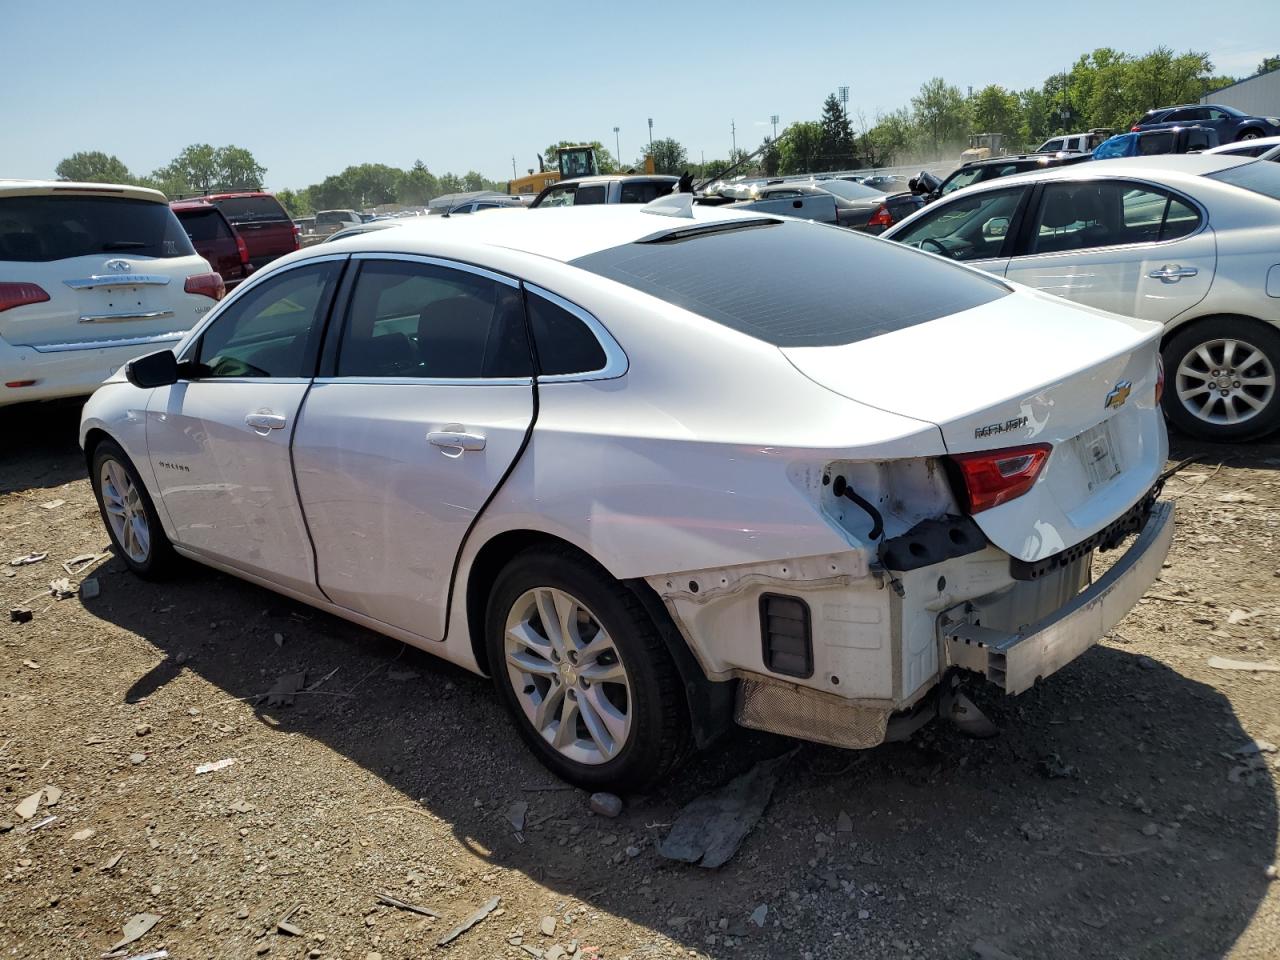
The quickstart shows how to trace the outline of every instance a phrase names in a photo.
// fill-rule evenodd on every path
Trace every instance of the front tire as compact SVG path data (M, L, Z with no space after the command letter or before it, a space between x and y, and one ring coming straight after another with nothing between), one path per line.
M559 777L587 790L643 791L669 776L688 753L689 721L678 673L658 631L634 594L585 557L567 548L533 548L515 556L497 577L486 610L486 644L493 681L520 734L541 762Z
M1261 132L1255 129L1249 129L1242 132L1237 138L1237 142L1243 142L1258 139L1261 137Z
M154 505L136 469L121 447L112 440L103 440L94 448L91 463L91 481L103 520L116 553L135 574L146 579L161 579L170 575L177 564L177 557L163 529Z
M1235 442L1260 438L1280 427L1280 331L1262 322L1241 318L1224 318L1196 323L1172 336L1162 351L1167 380L1164 398L1164 410L1171 423L1193 437L1216 442Z

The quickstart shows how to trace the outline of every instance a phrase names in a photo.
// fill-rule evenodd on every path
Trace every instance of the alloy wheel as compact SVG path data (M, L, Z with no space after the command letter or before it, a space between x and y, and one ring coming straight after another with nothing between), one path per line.
M150 554L151 540L147 513L138 489L124 466L114 459L107 459L102 462L100 477L100 486L104 510L116 540L131 561L141 564L146 563Z
M612 636L582 602L564 590L538 586L522 594L510 608L505 624L504 651L509 680L521 709L535 731L566 759L589 765L603 764L617 756L627 742L632 726L632 693L628 675Z
M1243 423L1258 415L1274 401L1277 384L1275 368L1262 350L1243 340L1223 338L1204 342L1190 350L1181 360L1175 374L1175 388L1178 399L1189 413L1201 421L1219 426Z

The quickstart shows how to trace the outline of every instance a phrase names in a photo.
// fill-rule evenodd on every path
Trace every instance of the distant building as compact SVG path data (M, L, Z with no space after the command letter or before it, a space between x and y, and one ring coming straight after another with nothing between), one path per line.
M1224 88L1208 93L1199 101L1203 104L1215 104L1233 107L1253 116L1280 117L1280 67L1243 80Z

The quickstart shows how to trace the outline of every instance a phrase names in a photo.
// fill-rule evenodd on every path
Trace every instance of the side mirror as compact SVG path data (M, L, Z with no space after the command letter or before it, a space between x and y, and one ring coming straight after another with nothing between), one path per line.
M126 364L125 373L129 382L140 388L152 388L175 384L178 379L178 363L172 350L164 350L137 358Z
M1010 225L1010 219L1006 217L994 217L987 221L983 225L982 232L984 237L990 239L998 238L1006 236Z

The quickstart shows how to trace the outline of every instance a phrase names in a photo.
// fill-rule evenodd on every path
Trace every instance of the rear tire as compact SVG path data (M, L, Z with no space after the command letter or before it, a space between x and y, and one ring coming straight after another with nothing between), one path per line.
M135 574L145 579L162 579L172 575L178 565L178 558L165 534L154 505L135 467L123 450L114 440L104 439L93 449L90 478L100 511L115 552Z
M1175 334L1162 349L1166 380L1163 405L1167 417L1177 428L1195 438L1217 442L1235 442L1260 438L1280 428L1280 332L1269 324L1245 318L1227 317L1198 322Z
M643 791L667 778L689 753L690 723L678 672L661 636L635 595L591 561L569 548L535 547L516 555L496 578L486 609L486 645L493 681L520 734L541 762L560 778L588 790Z
M1255 129L1249 129L1242 132L1237 138L1237 142L1243 142L1258 139L1261 137L1261 132Z

